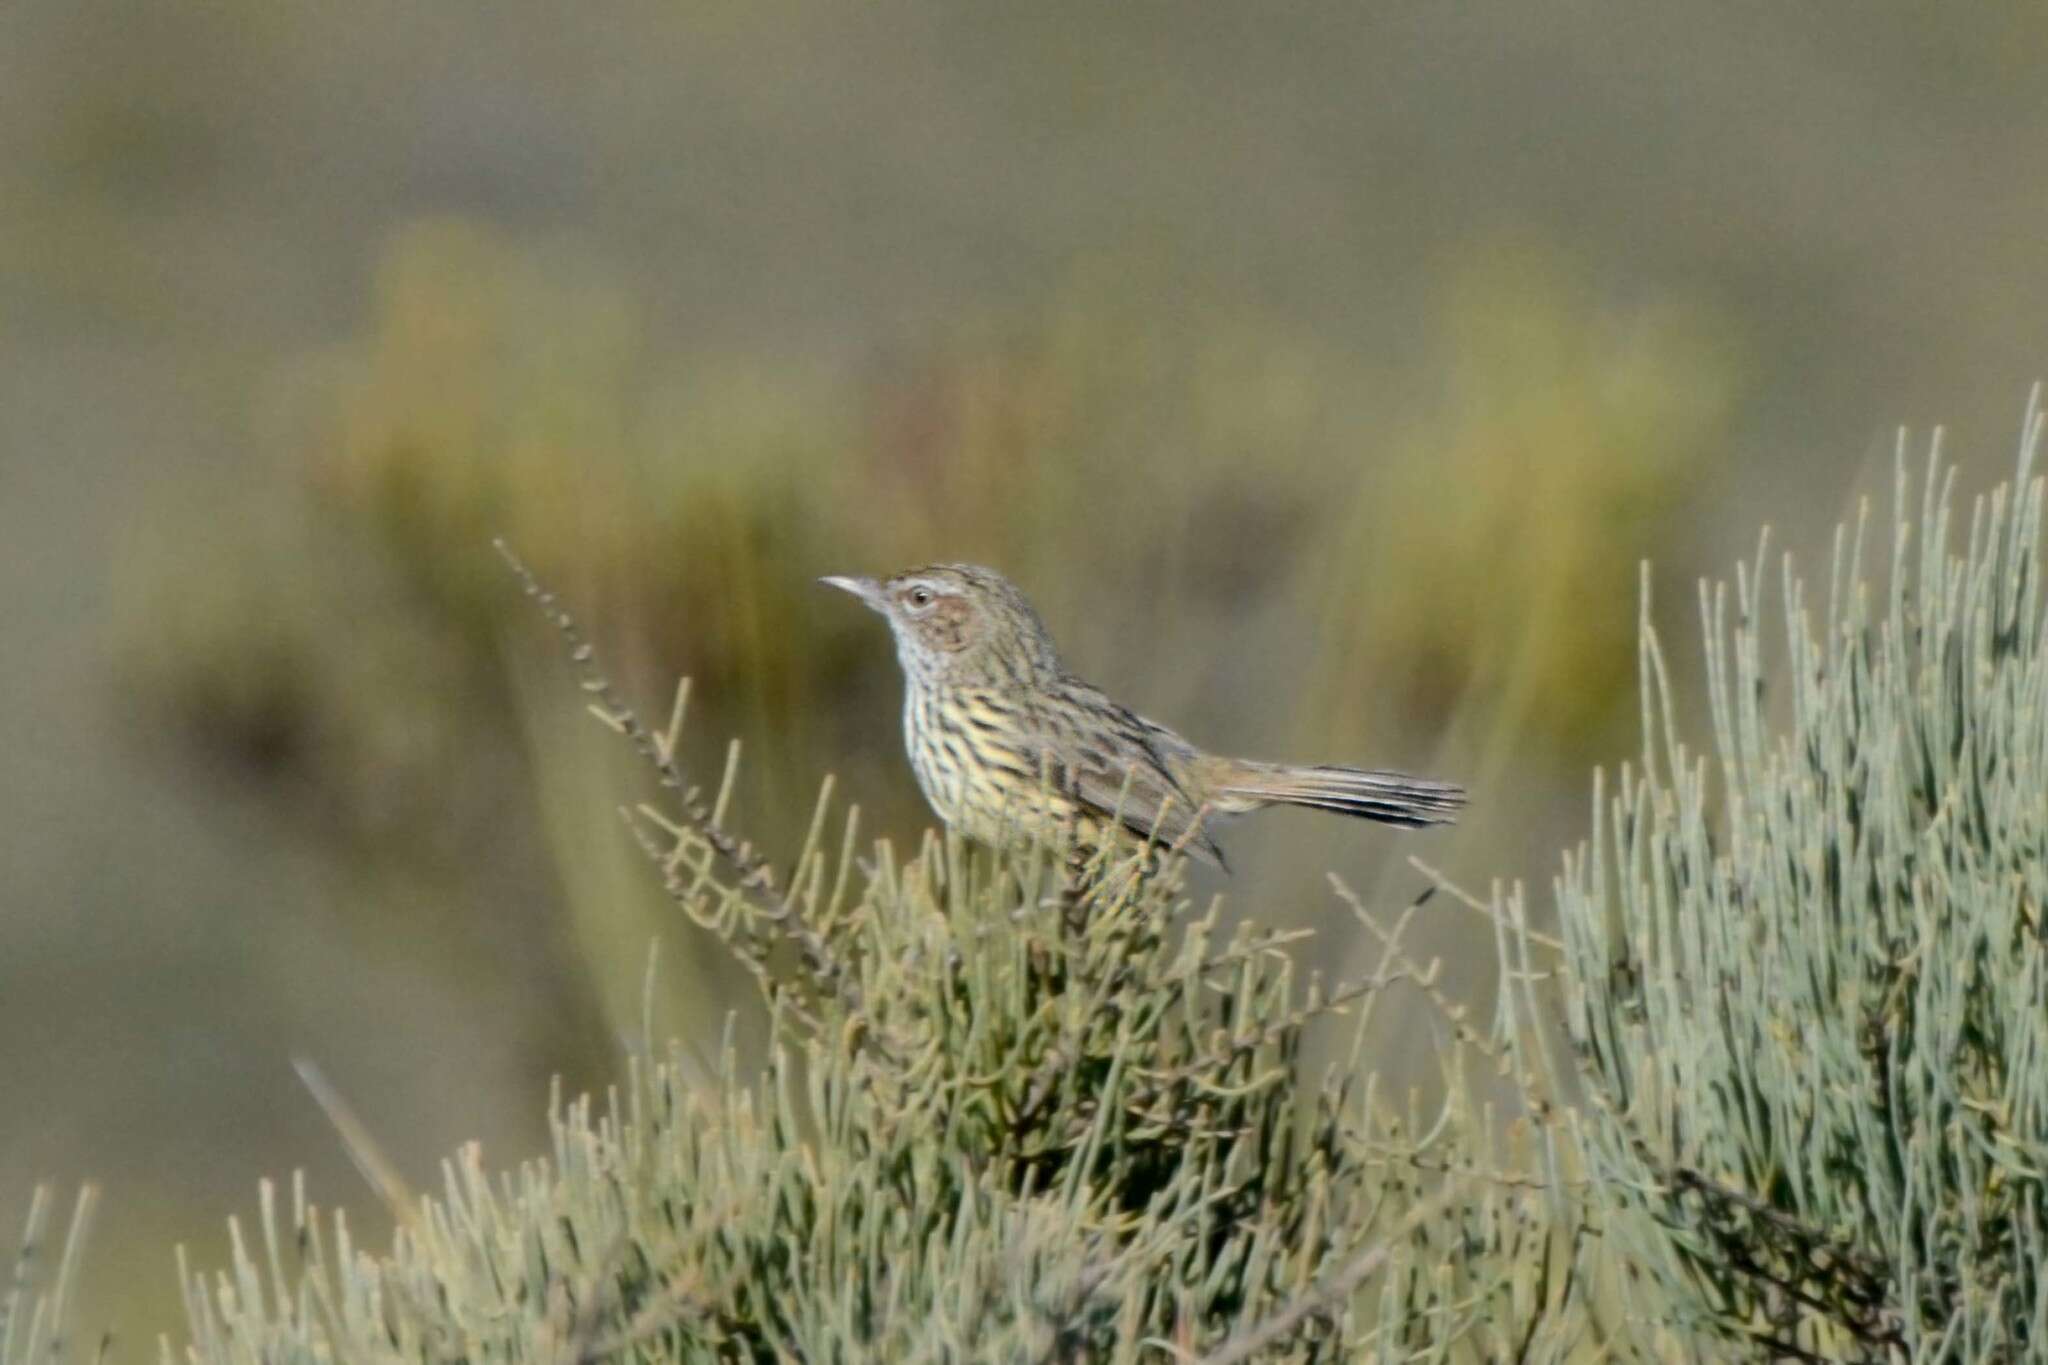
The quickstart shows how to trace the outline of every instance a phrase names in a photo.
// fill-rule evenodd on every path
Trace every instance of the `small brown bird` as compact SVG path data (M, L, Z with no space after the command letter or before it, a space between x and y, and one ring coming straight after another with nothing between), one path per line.
M947 824L985 843L1020 828L1040 837L1070 829L1081 847L1095 847L1112 825L1225 865L1211 831L1214 819L1280 804L1304 806L1410 827L1450 823L1465 801L1461 787L1388 772L1329 765L1293 765L1220 757L1202 751L1174 731L1136 714L1066 670L1041 619L1021 592L999 573L976 565L948 564L907 570L886 580L830 576L820 581L853 594L889 621L906 682L904 738L917 780L932 807Z

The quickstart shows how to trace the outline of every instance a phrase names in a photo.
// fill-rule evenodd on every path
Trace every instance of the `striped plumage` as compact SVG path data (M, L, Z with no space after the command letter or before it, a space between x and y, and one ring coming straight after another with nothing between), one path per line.
M822 581L855 594L890 621L906 682L904 718L907 749L920 786L939 817L968 836L991 842L1017 827L1043 834L1068 828L1083 846L1093 846L1112 824L1222 864L1212 830L1214 819L1280 803L1314 807L1404 826L1448 824L1465 801L1461 788L1393 773L1336 766L1300 766L1225 758L1205 753L1171 730L1138 715L1065 669L1036 611L1008 579L979 566L952 564L908 570L885 581L834 577Z

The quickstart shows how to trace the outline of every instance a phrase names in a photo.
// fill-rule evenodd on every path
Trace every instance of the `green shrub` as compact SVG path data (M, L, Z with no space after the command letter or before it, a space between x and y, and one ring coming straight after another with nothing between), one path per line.
M1377 972L1345 986L1297 975L1290 934L1220 929L1215 905L1199 913L1181 897L1175 871L1146 876L1147 850L1103 850L1078 885L1060 876L1065 850L972 851L933 839L905 862L883 845L859 859L853 815L826 848L827 806L785 881L721 823L724 794L708 799L676 767L675 726L649 734L593 675L597 708L650 758L666 797L627 814L679 905L753 968L775 1028L764 1072L748 1074L733 1049L678 1044L635 1061L606 1101L556 1104L552 1157L494 1179L472 1151L449 1165L444 1193L410 1211L389 1257L363 1256L295 1190L286 1226L266 1199L260 1247L242 1246L228 1275L190 1292L196 1360L480 1358L1167 1360L1215 1350L1309 1359L1556 1358L1587 1331L1569 1231L1540 1183L1497 1168L1529 1157L1526 1130L1472 1108L1458 1073L1486 1043L1455 1022L1441 1109L1395 1117L1354 1070L1317 1085L1294 1064L1306 1030L1341 1011L1366 1017L1388 992L1438 998L1392 927L1359 910L1385 946Z
M1609 1215L1600 1221L1690 1324L1784 1357L1837 1360L2048 1360L2048 668L2039 580L2042 484L2028 474L2042 419L2030 406L2017 483L1976 502L1960 542L1951 519L1953 473L1934 456L1917 496L1899 460L1888 580L1874 584L1863 571L1870 517L1837 538L1827 596L1816 600L1787 565L1773 594L1761 553L1728 591L1703 589L1712 750L1695 753L1678 737L1675 700L1653 632L1642 631L1646 751L1610 801L1596 795L1592 841L1566 864L1559 899L1569 951L1569 1017L1588 1081L1587 1162Z
M927 842L904 860L824 799L786 876L726 825L733 771L709 794L678 767L682 704L659 734L622 707L552 598L528 585L566 632L598 714L648 760L662 792L624 814L677 904L750 968L773 1028L764 1066L744 1064L731 1035L644 1050L604 1102L556 1100L550 1156L494 1176L473 1147L448 1164L441 1194L406 1206L390 1253L366 1254L296 1186L285 1214L267 1186L258 1234L216 1278L186 1276L194 1364L333 1359L1658 1360L2022 1361L2048 1359L2048 928L2048 670L2039 579L2043 483L2029 472L2042 421L2031 408L2017 482L1977 502L1962 542L1951 538L1952 476L1934 459L1917 498L1900 465L1889 576L1879 588L1862 570L1869 517L1838 540L1826 601L1813 600L1788 565L1773 611L1760 558L1727 590L1703 588L1713 751L1695 755L1678 737L1679 697L1646 618L1641 635L1646 746L1610 801L1596 781L1593 836L1558 879L1559 939L1531 930L1520 893L1442 899L1491 916L1503 984L1493 1027L1480 1031L1401 945L1420 901L1388 922L1338 887L1381 956L1361 981L1300 973L1301 935L1224 928L1142 850L1102 851L1077 884L1060 875L1069 850ZM1444 1038L1440 1100L1386 1096L1357 1058L1323 1076L1302 1065L1304 1039L1341 1013L1360 1031L1393 1000L1435 1012Z
M52 1197L47 1189L37 1189L33 1195L9 1282L0 1289L0 1365L34 1365L73 1358L75 1344L66 1336L84 1236L96 1202L95 1192L88 1187L79 1197L62 1243L51 1242Z

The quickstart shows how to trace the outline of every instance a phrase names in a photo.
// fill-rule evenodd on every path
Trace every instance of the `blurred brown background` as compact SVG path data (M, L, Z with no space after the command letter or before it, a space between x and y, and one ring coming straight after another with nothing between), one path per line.
M36 1180L105 1184L84 1327L113 1326L124 1358L178 1329L171 1243L213 1264L258 1178L300 1168L374 1240L385 1220L290 1065L315 1058L413 1182L432 1187L439 1156L472 1137L500 1164L539 1154L548 1078L601 1086L635 1032L649 935L663 933L659 1027L711 1037L742 990L650 894L611 811L633 787L487 543L505 533L580 613L623 682L657 714L677 672L696 676L692 766L714 778L729 734L749 751L736 816L772 847L792 848L824 771L901 850L926 824L898 749L896 668L881 624L811 580L954 556L995 562L1028 587L1081 672L1219 749L1411 766L1474 786L1470 823L1421 840L1298 814L1236 827L1232 904L1283 924L1328 925L1325 868L1391 902L1421 884L1401 855L1419 853L1465 882L1546 877L1584 822L1588 771L1631 748L1637 561L1654 556L1674 649L1691 639L1692 579L1752 552L1761 522L1810 551L1861 490L1885 488L1895 425L1946 422L1972 491L2000 473L2044 350L2048 11L2024 5L987 5L363 3L10 0L0 24L0 1100L0 1228L14 1225ZM1491 951L1448 909L1424 933L1483 1004Z

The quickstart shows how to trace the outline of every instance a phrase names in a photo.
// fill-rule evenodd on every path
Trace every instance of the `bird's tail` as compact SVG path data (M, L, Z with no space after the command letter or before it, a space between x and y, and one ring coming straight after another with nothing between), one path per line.
M1250 809L1277 803L1331 811L1399 826L1420 827L1452 823L1465 804L1465 791L1456 785L1412 777L1399 773L1329 765L1291 765L1239 760L1230 764L1216 788L1222 809Z

